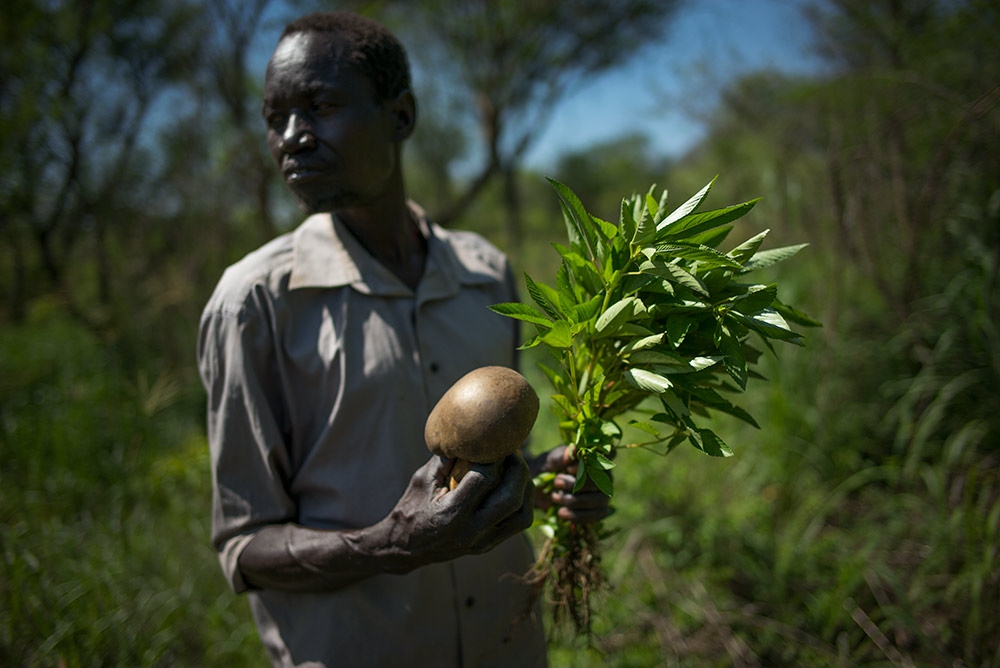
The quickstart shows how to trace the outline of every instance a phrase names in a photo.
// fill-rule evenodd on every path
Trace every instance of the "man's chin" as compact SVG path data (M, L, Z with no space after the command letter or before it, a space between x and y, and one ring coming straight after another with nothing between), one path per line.
M341 209L347 208L355 204L359 201L359 197L355 193L349 192L339 192L318 197L293 192L299 207L302 212L307 215L311 215L319 213L331 213Z

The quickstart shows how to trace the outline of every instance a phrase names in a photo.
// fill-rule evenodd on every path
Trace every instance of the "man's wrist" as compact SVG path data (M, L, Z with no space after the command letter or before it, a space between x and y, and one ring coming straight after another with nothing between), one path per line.
M425 564L407 549L398 536L397 528L391 518L387 517L374 525L355 531L344 532L341 537L350 555L350 560L360 567L375 568L379 573L405 574Z

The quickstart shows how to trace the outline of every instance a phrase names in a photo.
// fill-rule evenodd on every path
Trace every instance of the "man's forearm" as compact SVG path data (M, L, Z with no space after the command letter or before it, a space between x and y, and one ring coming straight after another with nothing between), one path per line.
M379 574L403 574L430 563L449 561L464 555L482 553L531 525L534 492L528 467L521 457L512 455L500 462L488 465L474 465L454 490L448 491L445 484L451 469L434 457L414 474L404 494L386 517L372 526L354 530L322 530L291 524L265 526L256 532L239 557L238 566L245 580L254 587L290 591L332 591Z
M389 532L384 523L357 530L321 530L293 524L275 525L261 528L239 556L238 565L246 582L256 588L292 591L333 591L378 574L389 573L405 573L420 565L418 561L388 544Z

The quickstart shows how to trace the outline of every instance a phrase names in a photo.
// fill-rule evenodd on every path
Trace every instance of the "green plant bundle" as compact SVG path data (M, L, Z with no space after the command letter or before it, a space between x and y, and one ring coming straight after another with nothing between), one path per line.
M717 410L758 427L751 414L724 396L744 391L762 352L757 343L773 351L773 340L802 345L802 339L788 323L811 326L819 323L777 299L777 286L744 282L746 275L792 256L805 245L760 251L766 230L724 253L719 248L737 220L751 210L757 200L709 211L697 212L715 180L674 211L667 210L667 191L654 198L655 185L646 195L623 199L618 226L588 214L578 197L566 185L551 181L559 197L568 232L569 246L555 245L562 259L553 286L525 277L530 303L504 303L491 307L496 312L534 325L536 332L521 348L544 346L552 355L554 365L539 364L555 390L550 401L559 421L560 439L568 444L577 466L576 492L589 481L609 497L614 495L612 472L617 449L649 446L665 453L686 441L709 456L732 456L731 449L718 434L698 422ZM599 553L600 526L575 524L559 519L553 509L537 522L548 539L529 578L541 588L549 587L557 623L570 617L579 633L590 635L591 596L604 582ZM639 442L625 442L623 424L643 437ZM552 486L553 473L535 480L542 489ZM653 409L638 410L648 398Z

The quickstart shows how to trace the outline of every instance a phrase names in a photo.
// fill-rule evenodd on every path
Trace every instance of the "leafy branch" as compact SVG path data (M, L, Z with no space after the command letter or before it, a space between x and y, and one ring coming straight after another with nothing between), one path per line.
M578 466L576 492L589 481L610 498L614 493L612 474L617 449L660 445L667 453L686 441L709 456L727 457L733 454L727 442L698 421L716 410L758 427L752 416L724 395L743 392L763 351L755 343L773 352L773 340L802 346L802 338L788 325L814 326L820 323L778 299L777 286L745 282L745 275L795 255L804 245L761 251L767 230L724 252L718 249L732 229L732 223L750 211L758 200L697 213L715 180L673 211L667 209L667 191L654 198L655 185L644 195L623 199L618 226L589 214L571 188L552 179L565 219L569 245L555 245L562 259L552 286L525 275L526 290L533 304L517 302L493 305L494 312L534 325L535 333L521 348L546 347L555 364L539 364L555 391L550 398L562 441L568 444ZM578 632L590 635L590 594L603 584L599 550L600 528L573 525L550 512L538 523L548 539L530 578L540 586L550 586L557 622L569 614ZM646 435L647 440L623 444L622 416L633 413L646 399L656 399L647 419L630 418L626 424ZM537 479L539 486L551 486L552 474Z

